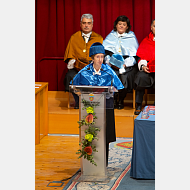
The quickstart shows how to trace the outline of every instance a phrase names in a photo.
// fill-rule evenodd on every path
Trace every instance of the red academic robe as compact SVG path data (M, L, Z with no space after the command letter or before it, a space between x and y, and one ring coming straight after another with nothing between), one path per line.
M149 67L150 72L155 72L155 45L154 36L152 32L145 38L144 38L139 47L137 51L137 54L136 55L141 58L140 59L139 61L142 60L146 60L148 62L147 65L148 69Z

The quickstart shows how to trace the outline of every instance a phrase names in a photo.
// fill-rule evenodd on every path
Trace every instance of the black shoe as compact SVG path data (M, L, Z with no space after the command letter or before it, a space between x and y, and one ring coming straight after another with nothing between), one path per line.
M142 107L142 104L138 103L137 103L135 112L134 113L135 115L139 115L141 111Z
M123 101L119 101L118 108L116 108L120 110L124 108L124 102Z

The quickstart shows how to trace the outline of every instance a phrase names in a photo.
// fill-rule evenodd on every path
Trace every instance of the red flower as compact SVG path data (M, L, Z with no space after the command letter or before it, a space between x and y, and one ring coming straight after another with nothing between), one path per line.
M88 125L89 124L93 122L93 116L90 112L90 114L86 116L85 121Z
M89 147L85 147L84 150L88 155L91 155L92 154L92 150L91 146L87 146Z

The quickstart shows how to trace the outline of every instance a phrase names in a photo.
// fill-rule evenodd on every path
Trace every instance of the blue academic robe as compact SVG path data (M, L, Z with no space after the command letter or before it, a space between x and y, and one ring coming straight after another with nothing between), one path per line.
M111 86L111 75L112 77L112 82L114 87L118 90L123 89L124 87L122 83L114 71L110 66L106 64L102 64L101 67L102 70L103 68L103 71L100 71L101 75L94 74L95 72L93 67L93 63L90 64L86 66L78 72L78 74L74 77L73 81L73 85L84 85L101 86ZM72 84L72 81L69 83Z
M116 74L109 65L103 63L101 66L101 68L105 71L100 71L101 75L94 74L94 72L93 63L91 63L78 72L78 74L74 77L73 81L73 85L83 85L102 86L111 86L111 76L109 75L112 75L113 86L118 90L125 88ZM112 103L112 109L106 109L106 144L107 144L116 140L115 129L115 119L113 105L113 98L108 98L110 99L106 99L106 108L108 104L111 105ZM72 81L69 83L72 84Z

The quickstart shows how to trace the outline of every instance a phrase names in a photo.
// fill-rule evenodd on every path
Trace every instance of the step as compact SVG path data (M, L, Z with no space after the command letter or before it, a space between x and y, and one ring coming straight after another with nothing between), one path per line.
M77 121L79 121L79 110L72 107L68 109L68 99L69 95L68 92L60 91L48 91L48 102L49 124L49 134L79 134L79 130ZM124 109L120 110L114 109L115 115L115 120L116 136L119 137L133 137L133 135L134 119L138 116L134 115L135 108L134 110L132 107L132 101L128 100L124 102L125 106Z

